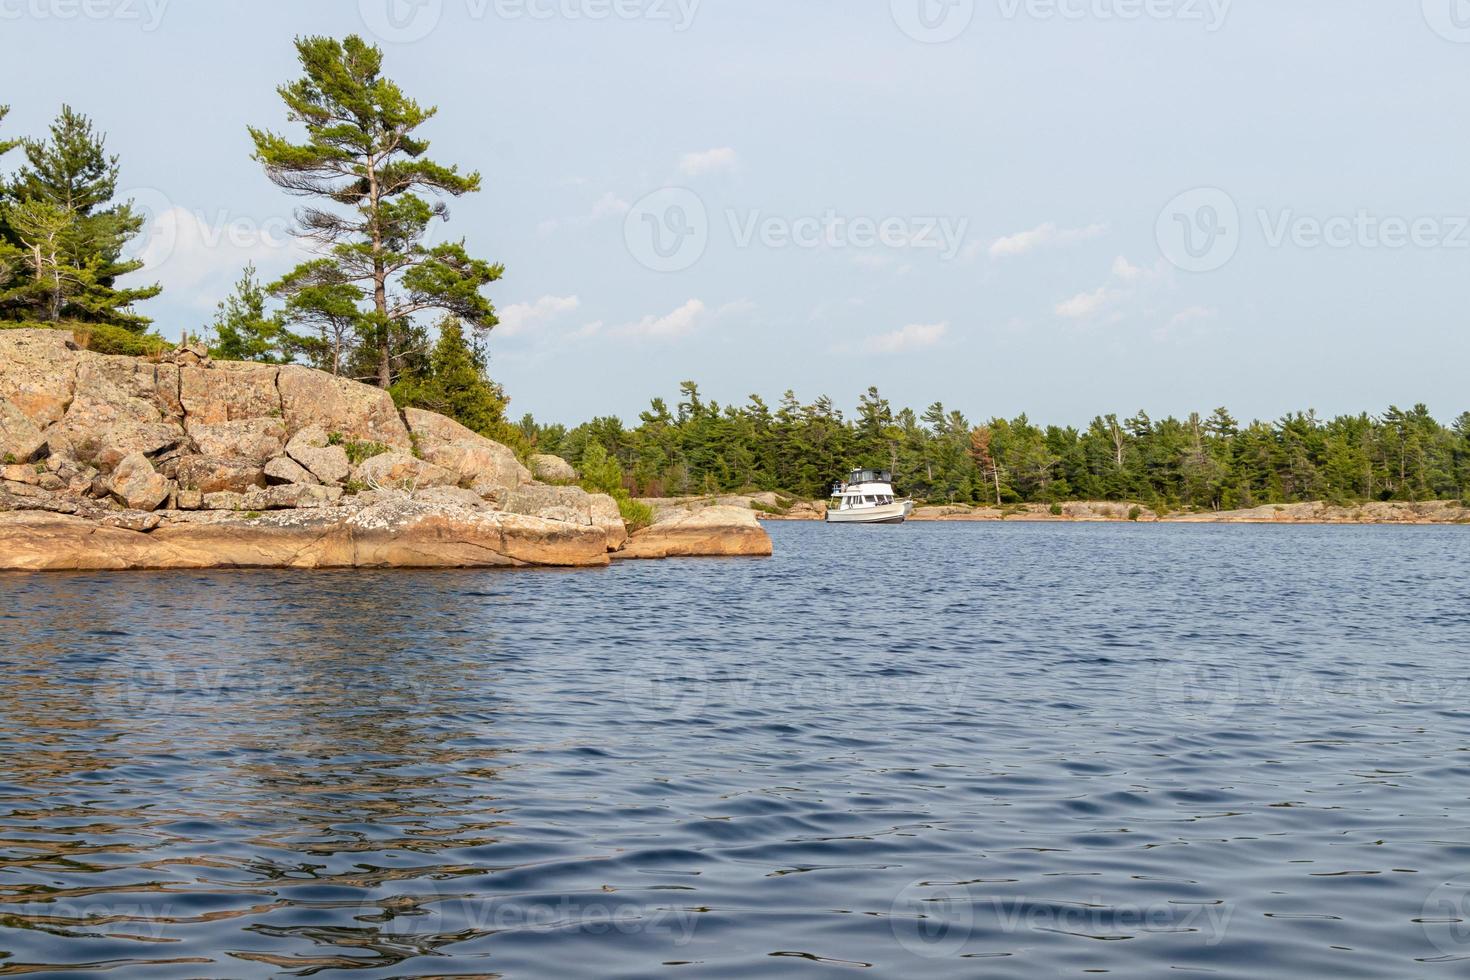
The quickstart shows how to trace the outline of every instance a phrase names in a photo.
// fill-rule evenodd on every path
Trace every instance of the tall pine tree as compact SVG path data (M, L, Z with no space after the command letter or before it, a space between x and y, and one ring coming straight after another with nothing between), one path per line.
M297 296L298 315L322 285L336 283L329 296L340 301L342 283L357 291L366 308L360 311L358 328L365 342L377 350L377 383L390 388L395 376L395 337L410 335L399 328L422 311L439 310L456 317L474 329L491 329L497 322L493 306L480 292L503 274L503 266L470 258L462 241L429 246L423 243L430 221L447 219L447 206L438 195L458 196L480 190L479 173L463 174L425 158L430 145L414 133L437 112L407 97L396 84L382 75L382 51L354 35L342 40L311 36L295 42L305 77L277 89L292 121L304 125L306 140L298 143L269 130L250 128L258 160L271 180L290 193L318 200L297 213L304 234L316 240L327 264L309 263L278 283L281 293ZM420 191L437 196L431 202Z
M143 218L126 202L114 202L119 174L118 158L105 152L105 136L96 132L89 118L64 105L46 140L22 140L26 162L7 189L7 220L13 245L18 246L25 263L21 282L0 293L0 306L15 315L117 325L142 333L152 321L132 311L135 303L157 296L161 289L157 284L133 289L117 286L118 279L142 268L142 261L124 258L125 245L143 229Z

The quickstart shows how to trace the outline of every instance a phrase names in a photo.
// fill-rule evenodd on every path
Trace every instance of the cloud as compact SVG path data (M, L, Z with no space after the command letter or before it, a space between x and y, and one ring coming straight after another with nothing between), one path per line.
M312 255L307 243L292 233L293 222L284 216L263 221L218 213L212 217L201 211L191 211L181 207L167 207L152 216L145 227L141 247L134 253L145 265L129 282L158 281L169 295L192 294L193 306L211 310L232 288L245 265L255 264L262 280L269 281Z
M499 336L514 336L547 324L564 314L576 311L581 306L578 296L561 297L545 295L533 303L521 303L508 306L498 312L500 324L496 331Z
M1177 339L1181 333L1192 336L1201 336L1208 332L1205 323L1218 317L1220 311L1215 307L1194 306L1185 309L1176 314L1164 325L1155 329L1152 334L1154 340L1161 343Z
M1104 313L1111 313L1110 320L1115 321L1123 315L1116 308L1143 294L1168 276L1167 267L1163 260L1151 268L1134 265L1122 255L1113 261L1108 282L1095 290L1085 291L1055 305L1055 313L1060 317L1077 320L1092 319Z
M617 332L626 336L654 339L675 339L688 335L698 326L706 312L706 305L698 299L692 299L671 313L661 316L646 316L641 321L621 327Z
M584 228L604 219L620 217L631 210L631 205L627 200L610 191L603 194L593 205L589 212L581 215L547 219L538 224L538 233L544 238L564 227Z
M738 155L734 149L729 147L721 147L698 152L687 153L680 158L679 169L685 177L697 177L735 170L738 165Z
M1066 245L1102 236L1107 230L1107 225L1095 224L1080 228L1063 229L1049 222L1030 230L997 239L989 247L989 254L992 259L1019 256L1043 247Z
M948 332L949 325L947 321L934 324L909 324L889 333L869 338L863 342L861 349L867 353L898 353L930 348L940 342Z

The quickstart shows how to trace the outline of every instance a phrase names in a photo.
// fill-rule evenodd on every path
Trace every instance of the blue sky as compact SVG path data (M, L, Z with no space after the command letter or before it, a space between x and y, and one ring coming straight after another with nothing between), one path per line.
M441 113L426 129L435 158L484 173L484 192L455 202L443 233L508 266L493 295L505 323L492 337L493 372L514 397L513 412L566 423L605 413L629 417L688 377L719 401L827 394L849 407L869 384L917 409L937 399L974 417L1019 414L1076 425L1101 412L1175 414L1227 404L1240 416L1270 418L1298 408L1337 414L1423 400L1442 418L1466 411L1467 294L1470 290L1470 134L1463 111L1470 80L1470 3L1456 0L505 0L0 0L0 102L12 104L7 134L39 134L64 100L92 115L123 159L123 186L153 217L143 251L168 292L148 306L166 336L202 326L247 260L276 275L301 258L290 237L291 202L252 163L246 125L287 126L273 87L295 76L294 35L359 33L383 43L390 76Z

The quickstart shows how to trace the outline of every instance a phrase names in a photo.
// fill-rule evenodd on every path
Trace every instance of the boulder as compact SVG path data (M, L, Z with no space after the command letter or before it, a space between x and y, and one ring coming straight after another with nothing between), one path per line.
M313 485L321 483L311 472L288 456L280 456L267 462L263 471L264 475L269 483L278 484L300 484Z
M358 482L376 488L414 489L419 487L458 486L460 478L458 473L402 452L391 452L367 459L355 470L354 479Z
M48 329L0 330L0 397L8 401L42 430L61 420L73 398L78 348L68 332Z
M342 447L330 445L325 431L320 426L310 426L299 431L286 446L286 453L323 483L330 484L339 484L346 481L351 475L352 469L346 453Z
M111 494L128 509L148 512L155 510L167 500L173 487L168 479L155 471L150 461L141 453L136 452L124 458L114 470L109 484Z
M305 428L316 426L354 441L375 442L408 452L412 447L409 434L390 395L384 390L308 368L288 364L280 368L278 382L282 411L290 433L295 433Z
M248 515L204 512L171 514L148 533L128 529L75 515L30 511L0 513L0 570L67 570L264 568L458 568L543 566L586 567L608 564L603 536L594 529L477 509L436 506L399 497L360 509L338 507Z
M9 460L19 463L27 463L36 458L46 447L47 441L40 428L8 398L0 397L0 461Z
M243 460L261 467L284 451L286 431L283 420L272 418L256 418L236 420L213 424L190 421L187 426L187 433L194 441L202 455Z
M179 400L177 367L167 364L154 364L137 358L83 353L77 354L75 392L55 435L69 445L72 453L84 460L93 461L105 471L114 468L126 456L137 453L151 456L167 452L185 441Z
M713 506L666 510L660 513L654 524L633 534L616 557L636 559L707 556L770 556L773 552L771 539L750 509L726 506Z
M212 425L241 420L264 418L280 418L282 413L281 397L277 389L278 368L271 365L237 362L216 362L212 367L192 366L178 367L182 408L190 423Z
M533 480L530 471L520 463L510 448L482 436L446 417L422 410L410 408L403 413L423 458L457 474L459 486L474 490L485 498L503 499L506 492Z
M558 456L542 454L531 456L531 469L536 479L550 483L569 483L577 480L577 473L570 463Z
M623 519L617 501L607 494L591 494L590 499L590 512L593 525L603 529L607 538L607 547L610 552L615 552L623 548L629 537L627 525Z
M40 474L37 473L35 465L30 463L12 464L0 466L0 480L35 486L40 486Z
M204 503L204 496L202 492L197 490L179 489L175 495L176 508L182 511L195 511L203 509Z
M589 526L593 525L591 495L579 487L552 486L541 484L528 484L509 491L501 508L506 512Z
M265 487L266 481L262 467L249 460L225 457L196 455L186 457L178 462L175 473L176 480L181 487L200 491L206 494L224 491L245 492L252 488Z

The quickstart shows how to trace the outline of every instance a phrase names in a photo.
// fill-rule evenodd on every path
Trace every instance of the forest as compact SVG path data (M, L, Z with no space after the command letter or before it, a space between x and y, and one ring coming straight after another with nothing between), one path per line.
M671 496L774 489L818 499L853 467L877 467L892 470L899 491L929 503L1045 503L1084 500L1140 501L1156 508L1230 510L1267 504L1312 501L1470 499L1470 411L1447 426L1435 420L1425 406L1325 419L1308 410L1273 421L1242 424L1223 408L1183 419L1105 414L1082 427L1036 424L1026 416L973 423L962 413L935 402L920 414L906 408L895 411L875 387L867 389L850 418L827 396L804 404L789 390L774 408L755 395L742 407L703 400L695 382L685 382L673 407L656 397L632 429L616 418L599 418L571 429L524 418L519 425L527 442L576 463L589 453L614 458L630 491L643 496Z

